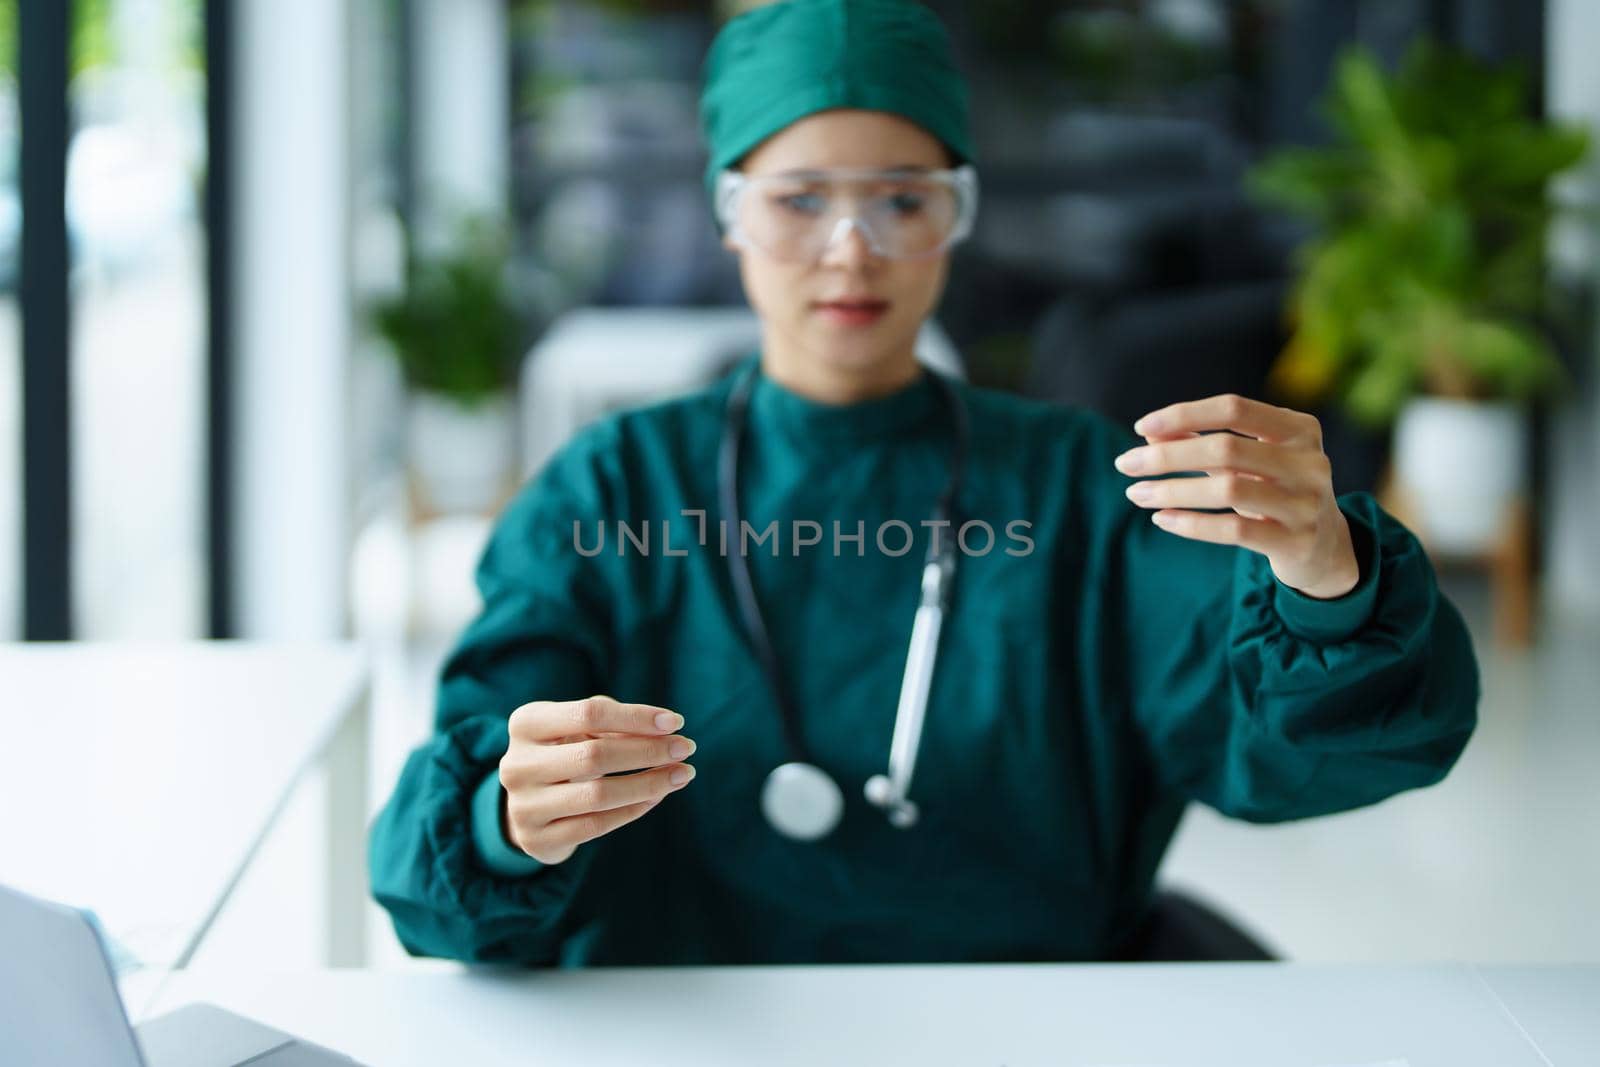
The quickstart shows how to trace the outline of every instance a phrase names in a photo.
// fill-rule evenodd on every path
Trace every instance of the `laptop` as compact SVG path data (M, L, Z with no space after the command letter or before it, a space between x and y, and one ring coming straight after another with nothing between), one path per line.
M71 1064L88 1064L121 1067L351 1067L352 1059L210 1005L193 1004L133 1027L128 1020L103 943L88 918L79 911L29 896L0 884L0 1022L0 1061L8 1067Z

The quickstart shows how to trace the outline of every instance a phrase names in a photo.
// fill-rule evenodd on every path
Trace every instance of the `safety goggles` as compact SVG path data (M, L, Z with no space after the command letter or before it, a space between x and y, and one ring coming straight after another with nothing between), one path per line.
M920 259L936 256L968 235L978 208L977 172L968 164L952 170L838 168L754 176L730 169L719 173L716 189L716 213L724 230L736 244L757 249L776 259L792 262L815 262L854 226L875 255L895 259Z

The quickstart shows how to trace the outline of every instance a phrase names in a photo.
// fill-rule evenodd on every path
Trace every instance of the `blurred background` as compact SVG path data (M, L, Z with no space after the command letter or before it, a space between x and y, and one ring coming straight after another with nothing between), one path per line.
M604 412L701 387L756 344L756 327L703 200L697 106L701 60L720 23L750 3L693 0L0 0L0 640L355 639L372 655L372 809L430 723L433 679L447 646L477 607L471 572L497 509L574 429ZM1600 876L1600 714L1600 402L1596 270L1600 8L1583 0L933 0L971 80L983 199L974 237L959 249L923 354L976 383L1131 420L1160 404L1232 390L1317 412L1340 491L1370 490L1418 531L1474 631L1485 681L1481 728L1455 774L1438 788L1305 825L1245 827L1196 809L1185 821L1162 878L1213 901L1292 959L1600 959L1592 902ZM293 800L200 955L294 966L316 960L317 800ZM373 962L413 966L373 910ZM24 61L64 54L64 78ZM14 715L0 678L0 745Z

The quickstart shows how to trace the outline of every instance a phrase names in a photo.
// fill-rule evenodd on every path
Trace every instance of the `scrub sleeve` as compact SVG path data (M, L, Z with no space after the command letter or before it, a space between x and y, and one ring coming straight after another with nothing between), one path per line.
M1441 780L1464 747L1475 725L1480 683L1468 633L1457 611L1440 595L1430 563L1415 536L1362 491L1339 497L1362 571L1356 587L1331 601L1308 597L1277 580L1265 555L1186 539L1155 527L1144 508L1114 520L1122 535L1109 538L1105 598L1109 632L1124 645L1131 707L1162 784L1231 816L1255 822L1275 822L1346 810ZM1109 468L1117 453L1142 442L1108 420L1092 416L1101 429L1095 462ZM1119 476L1104 491L1120 493L1133 480Z
M577 517L599 515L601 503L591 491L605 457L577 442L557 456L517 497L496 524L474 575L484 606L458 639L440 672L433 737L409 756L392 797L375 821L368 843L372 894L389 912L399 939L411 954L552 965L570 926L569 906L592 861L592 849L580 846L564 863L547 867L507 842L500 831L498 762L508 747L507 722L512 711L527 701L580 699L603 691L611 651L606 608L611 594L599 586L602 572L572 548L570 523Z

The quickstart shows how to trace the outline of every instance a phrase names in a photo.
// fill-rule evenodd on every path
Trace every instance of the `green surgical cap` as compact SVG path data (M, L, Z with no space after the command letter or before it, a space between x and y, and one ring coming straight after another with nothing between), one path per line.
M962 163L974 160L969 141L967 90L953 58L947 34L935 14L916 0L782 0L736 16L721 29L707 56L700 112L710 156L706 177L708 191L714 192L717 173L738 161L768 137L813 113L837 107L885 111L907 118L940 140Z

